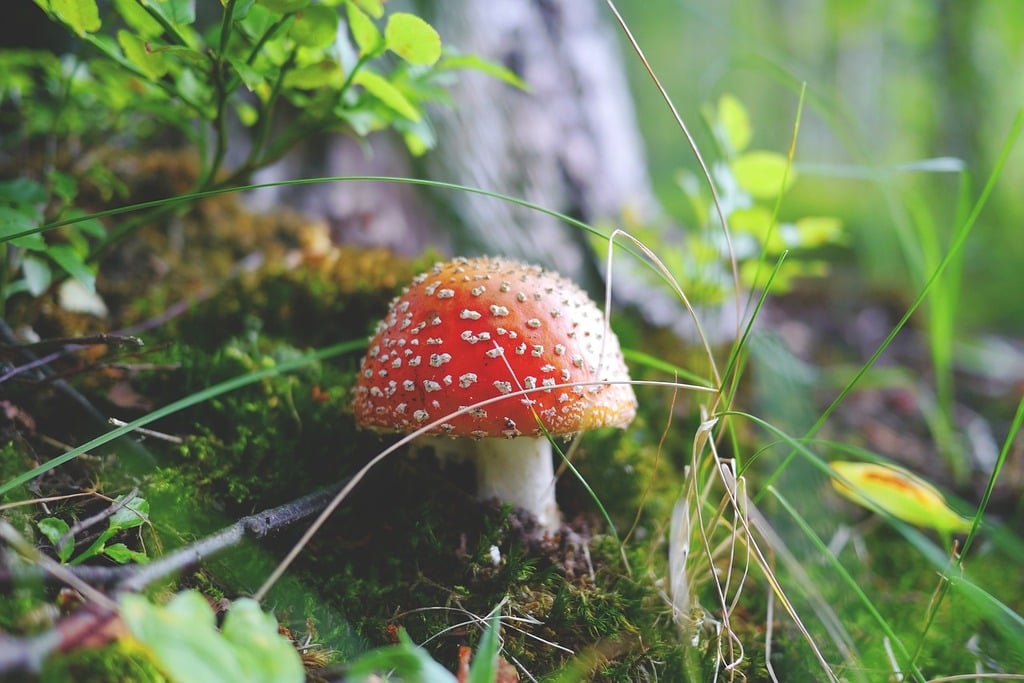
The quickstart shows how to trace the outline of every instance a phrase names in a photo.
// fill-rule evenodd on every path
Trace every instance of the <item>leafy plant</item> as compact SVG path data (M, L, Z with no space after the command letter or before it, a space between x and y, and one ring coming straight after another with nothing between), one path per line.
M54 517L47 517L38 521L37 526L39 530L52 544L60 561L67 564L76 565L98 556L103 555L116 562L122 564L132 561L143 563L149 559L145 552L133 551L123 543L107 545L108 541L120 532L141 526L149 521L149 503L143 498L136 496L124 503L109 519L107 529L100 534L88 548L72 558L76 545L68 523L62 519ZM124 497L115 498L115 504L122 504Z
M382 0L225 0L218 22L200 20L194 0L116 0L102 18L96 0L34 0L43 11L70 30L87 49L74 56L22 50L0 51L0 103L12 107L22 123L3 139L5 147L44 150L39 180L23 179L0 186L0 196L9 207L0 213L0 243L11 254L2 261L14 265L0 275L0 295L4 300L21 291L37 297L55 281L52 264L92 289L97 255L133 229L179 207L178 203L165 204L136 215L108 233L74 204L85 183L107 197L123 187L108 172L115 156L134 145L143 149L175 140L196 148L199 167L193 193L243 185L255 171L276 161L301 140L337 131L363 137L382 128L398 131L412 154L422 154L436 143L424 110L427 104L447 101L445 87L455 69L478 69L519 87L523 84L509 71L478 58L446 50L433 26L411 13L386 13ZM56 241L29 232L70 225ZM229 137L240 161L228 168ZM248 132L247 150L239 141L238 128Z
M454 683L463 679L457 678L429 655L426 650L416 645L404 630L399 630L397 644L376 649L364 654L350 664L347 679L358 682L377 680L376 672L392 672L388 680L413 681L424 683ZM466 683L491 683L498 680L500 640L500 614L496 607L488 617L488 625L479 642L468 671Z
M165 606L153 604L143 596L128 594L120 597L121 615L133 637L150 649L154 658L173 680L198 683L228 681L249 681L253 683L283 683L305 680L305 674L301 658L290 642L279 633L277 623L273 616L262 611L256 601L246 598L236 600L228 611L219 630L216 625L216 617L207 600L198 591L186 591L175 595Z
M735 256L738 266L739 283L746 288L765 288L774 293L783 293L791 289L794 278L823 276L827 271L826 261L814 257L814 249L842 244L844 240L841 221L833 216L806 216L790 221L779 221L778 216L782 196L798 179L786 154L750 148L753 137L753 127L747 110L735 96L725 94L714 107L706 106L703 115L718 149L720 159L709 169L717 189L722 217L728 222L729 238L725 238L713 197L704 178L686 170L677 174L677 184L687 201L693 228L681 235L654 225L625 225L630 233L657 253L667 269L677 277L682 288L695 301L714 303L722 301L733 289L730 259ZM773 274L772 267L783 254L795 249L797 258L787 258ZM591 240L599 253L607 250L607 241Z

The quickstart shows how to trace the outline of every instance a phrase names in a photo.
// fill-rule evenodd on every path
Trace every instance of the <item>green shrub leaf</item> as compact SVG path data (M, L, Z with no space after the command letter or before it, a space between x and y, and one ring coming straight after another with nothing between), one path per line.
M162 53L154 52L150 50L146 42L138 36L125 30L120 30L117 34L117 39L123 50L126 58L152 80L156 80L167 73L169 66L166 59Z
M736 97L726 93L719 99L717 114L717 132L721 140L727 144L729 156L735 155L744 151L750 143L753 131L747 110Z
M47 254L66 272L85 286L89 292L95 292L95 275L90 266L86 264L81 255L68 245L50 245L47 250Z
M50 10L78 35L83 36L88 33L92 33L99 30L101 25L97 3L93 0L50 0L48 4ZM36 0L45 9L46 5Z
M145 9L137 0L114 0L114 6L125 22L134 32L144 38L152 38L160 36L163 32L163 27Z
M52 517L47 517L38 521L37 527L42 534L50 541L58 555L59 560L63 563L67 561L74 549L74 544L73 539L69 539L64 543L58 547L60 540L69 530L69 526L63 519Z
M340 88L344 80L340 64L327 58L319 62L290 70L285 76L284 83L286 87L295 88L303 90L311 90L323 87L331 87Z
M255 600L244 598L235 601L223 622L222 633L238 654L239 662L245 673L245 680L257 683L275 683L279 681L302 681L305 677L302 661L293 646L279 634L277 622L272 615L263 612Z
M397 12L389 16L385 31L385 41L388 49L394 52L411 64L431 65L437 62L441 55L441 42L440 37L434 28L428 23L419 17L409 13Z
M349 28L358 49L360 57L376 54L384 45L384 38L369 16L354 4L350 3L347 7L347 13Z
M110 526L122 530L137 527L145 523L149 520L149 502L141 497L135 496L129 502L119 509L111 517L109 521ZM119 496L115 501L119 503L123 500L123 496Z
M517 75L512 71L496 63L472 54L458 54L456 55L446 55L439 67L445 69L472 69L486 74L524 91L529 91L528 85Z
M426 683L456 683L456 677L432 658L426 650L415 645L404 630L399 630L399 644L381 647L363 654L350 664L348 672L348 680L362 682L376 680L377 672L390 672L404 680Z
M296 12L305 8L309 5L309 0L256 0L257 4L277 13L284 14Z
M795 179L795 172L791 168L786 176L788 162L787 158L781 154L765 151L754 151L740 156L732 162L731 167L735 177L740 186L755 198L760 199L768 199L776 197L791 185ZM784 176L787 181L783 188L783 180Z
M246 599L238 600L225 619L223 631L217 631L213 612L204 597L195 590L178 593L166 606L154 605L140 595L125 595L121 597L121 615L133 636L150 649L158 663L175 680L193 683L218 683L224 681L246 681L252 683L301 683L304 679L304 670L298 653L277 631L276 623L271 615L262 615L254 602Z
M289 35L300 45L314 49L322 49L332 44L336 38L339 22L338 12L332 8L318 5L308 7L296 13L296 17L289 30Z
M421 116L419 110L393 85L385 78L364 68L355 74L353 81L362 86L371 94L397 113L413 121L419 121Z

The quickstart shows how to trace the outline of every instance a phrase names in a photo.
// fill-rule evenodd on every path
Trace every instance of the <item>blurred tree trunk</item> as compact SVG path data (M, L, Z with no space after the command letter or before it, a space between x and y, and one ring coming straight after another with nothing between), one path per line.
M374 136L369 153L347 137L315 142L273 170L273 177L370 174L418 176L472 186L521 198L592 223L617 220L623 209L642 217L658 215L615 32L602 3L591 0L448 0L422 3L415 10L437 28L445 44L487 58L516 72L530 87L526 93L479 72L460 72L452 93L454 106L430 112L437 131L438 146L421 160L411 160L394 138ZM404 252L416 252L431 244L446 253L506 255L553 267L595 291L600 281L585 234L547 215L495 199L458 191L432 191L396 184L352 184L281 190L264 198L294 203L313 215L327 217L338 241L387 245Z

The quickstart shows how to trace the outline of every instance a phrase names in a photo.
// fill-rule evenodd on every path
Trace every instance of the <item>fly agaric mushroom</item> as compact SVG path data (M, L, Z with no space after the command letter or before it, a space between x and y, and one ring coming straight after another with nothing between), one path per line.
M462 409L429 433L461 438L476 464L479 499L495 498L532 513L547 532L557 532L561 520L555 499L551 444L544 432L561 437L605 426L625 427L635 418L636 400L616 335L607 328L601 311L580 288L560 275L513 260L485 257L437 263L431 271L420 275L394 300L369 345L355 389L354 411L357 424L382 431L409 433ZM534 390L479 406L479 402L524 390Z

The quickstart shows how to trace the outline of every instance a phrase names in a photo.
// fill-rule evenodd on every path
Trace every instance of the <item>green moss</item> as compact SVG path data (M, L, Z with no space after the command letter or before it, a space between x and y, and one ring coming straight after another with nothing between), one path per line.
M129 680L135 683L164 683L168 680L143 649L127 642L118 641L109 645L98 647L82 647L67 653L60 653L49 658L44 665L39 680L46 683L73 683L79 681L90 681L90 683L121 683Z

